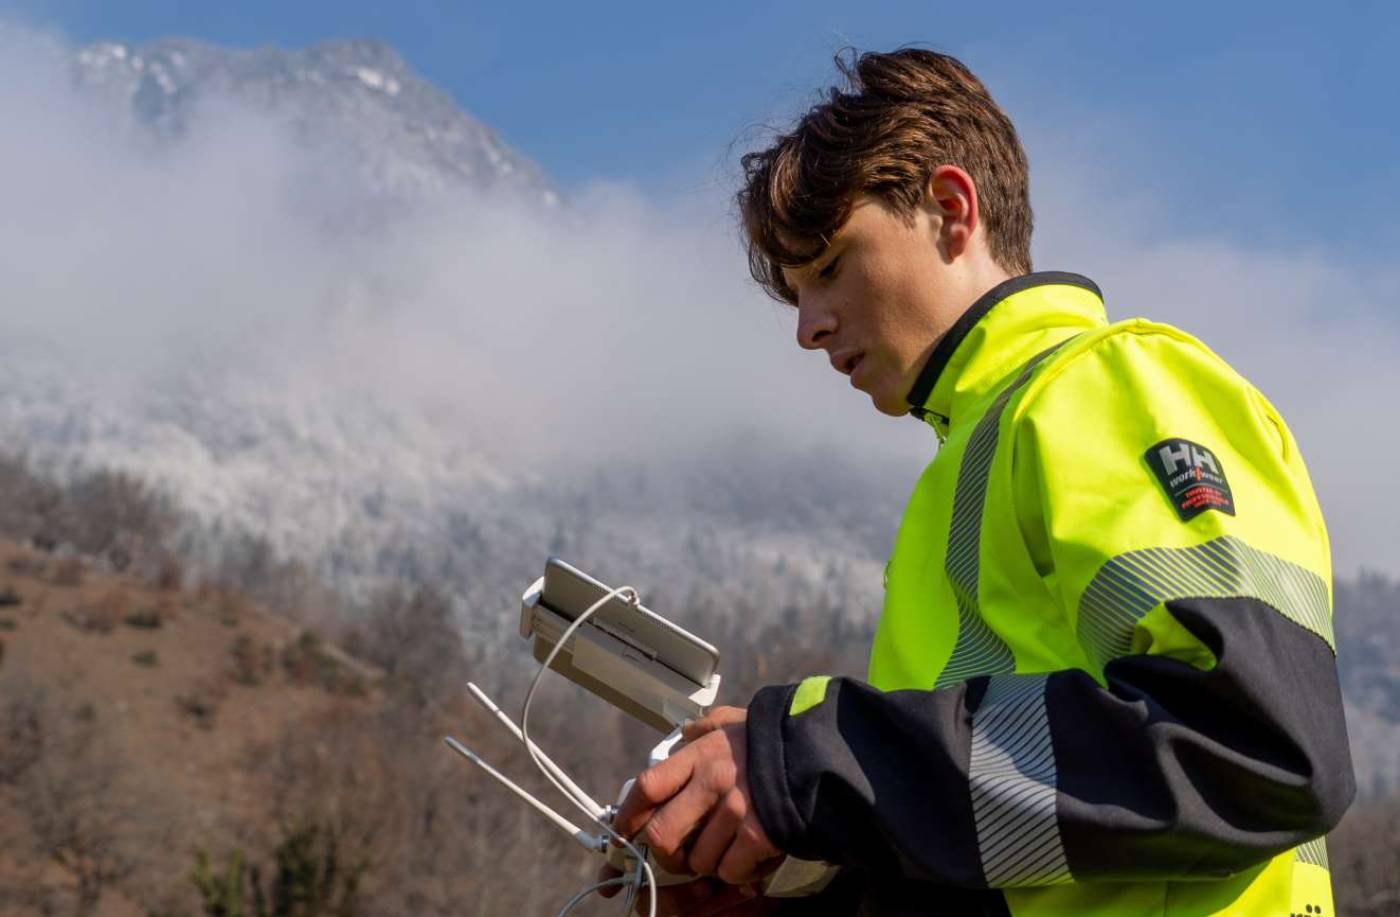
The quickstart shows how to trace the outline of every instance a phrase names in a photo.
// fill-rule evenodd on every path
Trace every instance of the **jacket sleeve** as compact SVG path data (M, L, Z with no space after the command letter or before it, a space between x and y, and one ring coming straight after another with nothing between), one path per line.
M1018 534L1083 650L1082 665L1064 670L981 676L941 690L881 692L856 680L818 678L760 690L750 706L748 772L757 813L777 846L799 856L901 873L907 878L969 887L1009 887L1093 881L1208 878L1230 875L1319 837L1336 824L1355 793L1330 633L1330 561L1325 529L1296 445L1268 401L1205 348L1182 334L1144 323L1051 367L1016 407L1010 440Z

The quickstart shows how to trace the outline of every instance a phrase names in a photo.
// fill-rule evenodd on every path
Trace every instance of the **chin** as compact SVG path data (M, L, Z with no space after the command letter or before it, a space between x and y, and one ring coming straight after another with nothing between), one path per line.
M881 395L871 394L872 402L877 411L888 416L897 417L908 415L910 408L908 401L901 397L897 398L882 397Z

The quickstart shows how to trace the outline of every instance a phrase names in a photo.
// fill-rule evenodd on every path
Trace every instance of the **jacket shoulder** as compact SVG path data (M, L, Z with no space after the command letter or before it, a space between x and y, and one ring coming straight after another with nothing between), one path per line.
M1030 403L1062 375L1085 371L1086 365L1096 363L1130 376L1146 373L1166 373L1172 375L1206 376L1244 388L1253 388L1248 381L1201 340L1173 325L1136 317L1112 323L1080 334L1055 353L1027 387L1023 404Z
M1124 544L1150 534L1151 546L1192 544L1201 539L1228 533L1330 579L1330 555L1324 521L1307 470L1290 430L1268 400L1245 378L1197 338L1171 325L1134 318L1082 333L1046 360L1013 408L1010 460L1019 506L1038 512L1037 502L1059 510L1061 527L1084 518L1097 530L1124 529ZM1212 513L1191 502L1193 483L1181 475L1183 456L1189 453L1193 467L1217 470L1222 478Z
M1254 385L1198 338L1172 325L1135 316L1078 334L1042 363L1018 397L1010 410L1012 425L1071 400L1082 406L1136 403L1154 408L1153 413L1177 414L1224 408L1227 404L1260 419L1266 418L1280 432L1275 444L1285 448L1288 437L1281 418Z

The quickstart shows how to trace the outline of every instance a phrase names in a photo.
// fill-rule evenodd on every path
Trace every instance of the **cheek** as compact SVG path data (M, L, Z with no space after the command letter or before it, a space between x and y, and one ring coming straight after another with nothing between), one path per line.
M842 276L844 289L842 297L850 323L865 333L883 336L887 327L897 323L894 314L899 311L898 291L894 284L897 277L888 271L882 270L878 264L864 264Z

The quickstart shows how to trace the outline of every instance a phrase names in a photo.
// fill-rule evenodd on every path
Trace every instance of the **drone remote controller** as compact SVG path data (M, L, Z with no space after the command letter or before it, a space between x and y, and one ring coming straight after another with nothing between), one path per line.
M591 851L602 855L623 875L582 892L560 913L562 917L589 893L605 885L625 885L634 896L643 882L657 888L696 880L696 875L667 873L656 863L645 846L618 836L610 822L634 782L625 782L614 806L603 807L584 791L527 736L530 705L544 671L550 668L667 735L649 753L648 767L657 765L681 745L683 722L701 717L714 702L720 685L716 648L642 606L636 592L628 586L613 590L557 558L548 559L545 574L521 596L520 636L533 641L534 656L542 665L527 693L519 727L476 684L468 683L470 694L522 743L535 763L556 788L602 831L595 834L576 825L503 775L456 739L445 736L445 742ZM836 872L829 864L788 858L758 883L762 894L773 897L797 897L820 892Z

